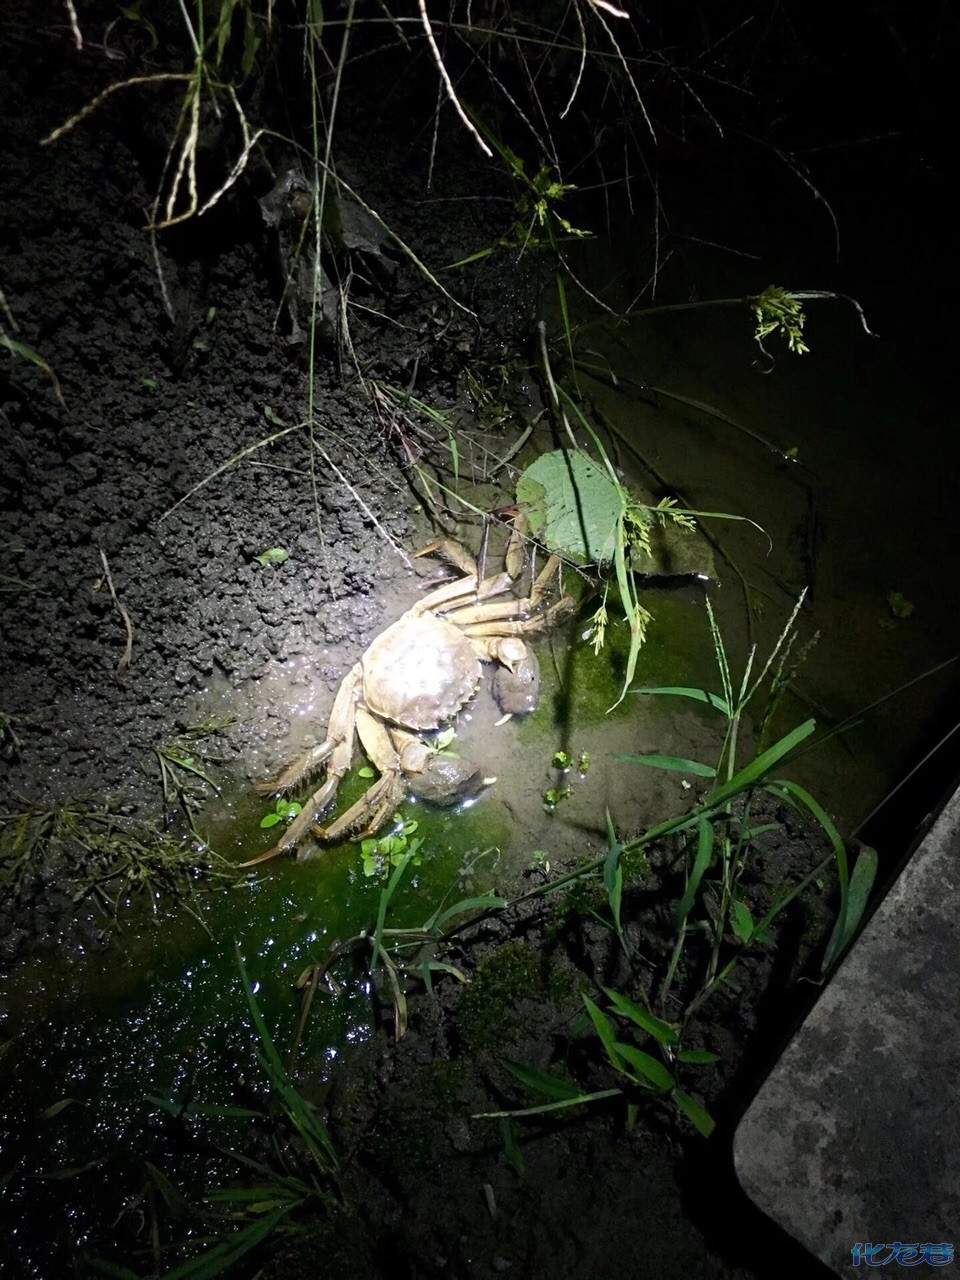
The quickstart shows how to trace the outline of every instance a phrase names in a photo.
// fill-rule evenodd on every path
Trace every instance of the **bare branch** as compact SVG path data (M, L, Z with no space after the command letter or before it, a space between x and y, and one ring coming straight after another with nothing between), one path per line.
M457 96L435 39L432 26L426 10L426 0L418 0L418 6L426 36L436 65L445 85L450 100L465 127L475 138L481 149L488 157L492 158L492 151L482 139L477 129L467 115Z

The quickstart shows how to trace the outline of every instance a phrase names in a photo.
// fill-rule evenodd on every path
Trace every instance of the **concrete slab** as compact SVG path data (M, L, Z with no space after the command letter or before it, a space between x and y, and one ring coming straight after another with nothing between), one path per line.
M960 788L949 801L745 1114L734 1140L735 1163L742 1186L760 1208L836 1272L850 1277L856 1243L952 1243L960 1248ZM886 1249L872 1265L891 1257Z

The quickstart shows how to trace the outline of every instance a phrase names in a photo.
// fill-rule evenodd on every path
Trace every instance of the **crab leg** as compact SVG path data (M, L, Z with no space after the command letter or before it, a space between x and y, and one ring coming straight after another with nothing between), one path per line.
M313 825L314 833L323 840L332 841L355 831L363 823L363 828L355 837L361 839L374 833L393 813L405 793L401 775L401 761L385 725L362 706L356 710L356 730L366 753L381 775L348 810L326 827Z
M572 610L575 603L571 597L565 597L543 612L528 618L493 618L486 621L476 621L465 625L458 623L464 634L472 639L482 639L488 637L520 637L533 634L545 630L554 625Z
M470 633L469 628L472 624L482 624L488 621L513 618L525 618L540 608L549 580L560 564L559 557L551 555L535 580L527 597L520 599L511 599L484 604L474 604L459 608L444 614L446 620ZM516 632L502 632L501 634L520 634ZM483 599L478 591L477 598Z
M288 789L324 760L328 760L326 780L303 805L300 813L286 829L281 840L264 853L239 865L245 867L262 863L296 847L313 825L323 810L335 796L341 779L349 769L353 754L353 743L357 710L357 697L362 677L362 666L358 663L345 676L336 695L329 719L325 742L298 759L269 790L275 792Z

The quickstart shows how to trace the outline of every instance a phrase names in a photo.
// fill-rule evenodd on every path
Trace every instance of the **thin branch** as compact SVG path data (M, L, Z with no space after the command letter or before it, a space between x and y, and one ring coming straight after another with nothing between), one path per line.
M113 603L120 614L124 624L127 638L125 648L116 668L118 674L130 665L132 655L134 632L129 614L118 598L114 585L106 554L101 546L99 552L104 571L104 578L108 587Z
M418 0L418 6L425 33L438 70L442 78L450 100L465 127L475 138L482 151L491 159L493 154L464 110L456 94L435 39L431 23L427 13L425 0Z
M109 86L60 126L42 139L39 144L46 147L54 142L90 115L111 95L116 91L136 85L175 81L181 82L193 80L192 73L160 73L154 75L133 77Z

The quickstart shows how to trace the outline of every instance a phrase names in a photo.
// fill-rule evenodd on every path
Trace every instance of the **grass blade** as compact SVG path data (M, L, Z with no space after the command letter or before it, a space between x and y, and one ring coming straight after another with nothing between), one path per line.
M858 856L851 873L845 910L842 917L838 914L821 966L821 974L825 977L843 955L858 929L871 894L878 866L878 855L872 847L864 846Z
M604 987L604 991L614 1006L617 1012L626 1017L642 1030L653 1036L660 1045L675 1045L679 1039L677 1030L674 1026L658 1018L629 999L616 990Z
M693 774L700 777L715 778L716 770L712 767L693 760L657 754L640 754L610 753L612 758L677 772Z
M619 1071L623 1072L623 1062L618 1052L616 1039L613 1025L607 1017L589 997L583 994L582 998L594 1027L612 1066Z
M582 1097L582 1091L576 1084L556 1075L507 1060L504 1060L502 1064L511 1074L529 1089L557 1099L569 1099Z
M663 686L645 687L630 690L630 692L641 695L664 695L681 696L702 702L721 712L728 719L732 717L730 705L725 699L711 692L691 687Z
M522 1109L507 1110L488 1113L476 1113L471 1117L475 1119L488 1118L506 1118L523 1117L544 1114L608 1098L622 1096L622 1090L614 1088L590 1093L584 1093L577 1096L555 1102Z
M773 766L777 763L815 730L816 722L811 718L797 727L748 763L726 783L712 791L705 802L711 806L722 803L761 781Z
M689 877L682 897L677 907L676 920L678 929L682 929L694 904L700 884L712 860L714 841L714 832L711 824L706 818L702 817L697 820L698 834L698 842L694 865Z
M649 1054L630 1045L618 1041L615 1046L618 1053L640 1078L637 1083L648 1084L660 1092L665 1093L669 1092L675 1087L676 1082L673 1076L663 1063Z
M617 840L612 818L607 807L605 814L608 842L608 851L604 861L603 877L610 907L618 936L623 940L621 920L622 884L623 877L620 856L623 848Z
M715 1122L700 1102L691 1096L678 1089L673 1092L673 1099L679 1109L690 1121L702 1136L709 1138L715 1127Z

